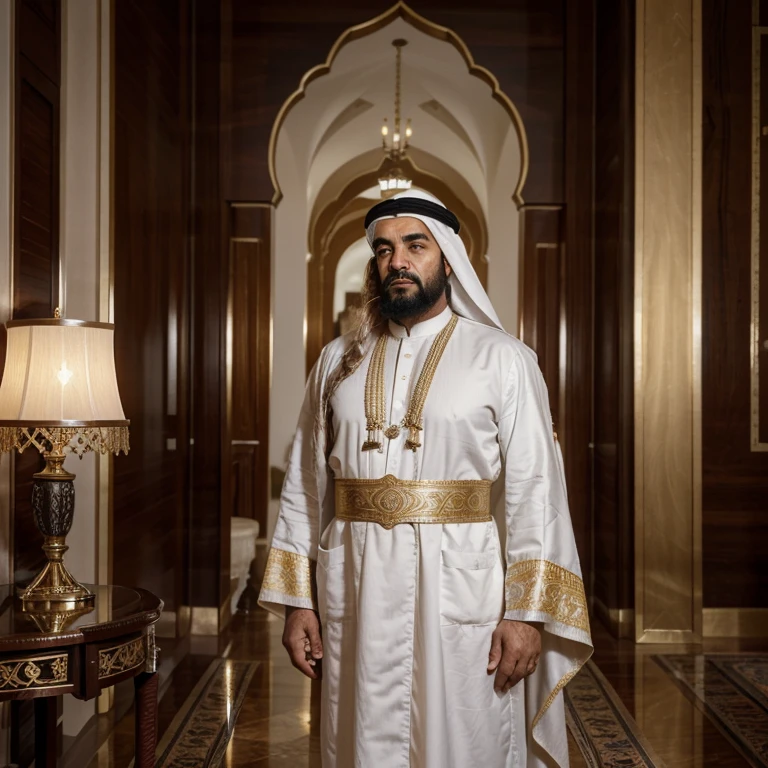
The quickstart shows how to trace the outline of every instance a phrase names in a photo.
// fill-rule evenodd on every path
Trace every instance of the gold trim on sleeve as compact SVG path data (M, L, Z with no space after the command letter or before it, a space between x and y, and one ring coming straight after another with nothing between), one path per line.
M546 560L525 560L508 566L506 581L506 610L538 612L549 614L557 622L583 631L589 634L589 622L586 598L582 579L574 573L556 564Z
M314 577L313 572L313 562L309 557L293 552L277 549L273 547L269 553L262 585L262 591L281 594L288 597L308 599L315 603L313 588Z

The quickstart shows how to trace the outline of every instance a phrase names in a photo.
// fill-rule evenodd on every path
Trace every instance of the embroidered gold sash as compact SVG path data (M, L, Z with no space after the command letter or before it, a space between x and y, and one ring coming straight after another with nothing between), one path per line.
M387 529L403 523L436 524L487 522L491 520L490 501L491 481L482 480L452 481L406 481L388 475L380 479L335 479L336 517L342 520L377 523Z

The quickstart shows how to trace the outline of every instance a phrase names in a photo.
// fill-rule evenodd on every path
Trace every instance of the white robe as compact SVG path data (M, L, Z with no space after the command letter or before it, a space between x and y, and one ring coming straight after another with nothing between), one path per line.
M589 656L591 647L581 575L568 510L560 453L553 433L546 388L532 352L516 339L498 330L461 317L438 366L424 409L422 447L415 452L405 449L405 429L381 451L360 451L365 438L364 387L370 354L332 397L334 439L327 462L311 437L324 383L343 352L346 339L337 339L325 348L310 377L285 480L279 515L260 600L270 610L287 605L319 608L324 643L321 744L324 768L502 768L568 765L567 741L561 690ZM387 530L377 524L340 521L333 516L333 478L375 478L389 474L405 480L493 480L497 514L493 523L402 525ZM451 310L415 326L409 334L393 323L386 356L387 424L400 423L432 342L451 317ZM537 671L504 696L493 691L494 676L486 673L492 633L502 618L542 622L542 654ZM316 572L316 580L311 595L306 585Z

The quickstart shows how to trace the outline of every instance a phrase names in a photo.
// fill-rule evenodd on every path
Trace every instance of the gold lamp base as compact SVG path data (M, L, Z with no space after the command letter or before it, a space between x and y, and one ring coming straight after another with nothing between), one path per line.
M47 611L59 612L75 611L94 606L95 596L74 578L62 561L68 547L65 542L71 527L74 511L75 494L73 481L75 476L63 469L64 453L59 445L52 450L45 452L46 467L43 471L34 475L32 505L36 525L44 537L43 550L47 557L48 562L29 584L17 587L17 596L22 600L22 607L25 612L36 613Z
M94 595L74 578L63 563L63 555L68 550L64 536L46 536L43 548L49 561L28 585L17 588L17 595L22 601L22 607L25 612L78 610L94 604Z

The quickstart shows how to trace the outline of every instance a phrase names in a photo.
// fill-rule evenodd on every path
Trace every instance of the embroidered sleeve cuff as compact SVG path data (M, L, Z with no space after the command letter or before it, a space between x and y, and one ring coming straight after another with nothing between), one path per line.
M546 560L524 560L508 566L505 586L506 598L506 609L505 618L530 621L556 622L589 635L590 631L586 599L582 579L576 574L556 564Z
M268 557L259 600L263 603L273 603L317 610L315 580L315 562L308 557L294 552L271 548Z

